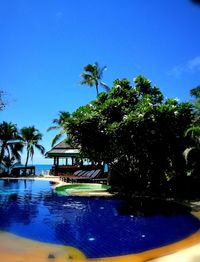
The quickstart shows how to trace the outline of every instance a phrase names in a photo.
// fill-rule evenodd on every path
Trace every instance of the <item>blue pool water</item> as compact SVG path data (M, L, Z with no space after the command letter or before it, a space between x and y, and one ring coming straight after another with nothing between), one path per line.
M176 208L163 207L156 212L154 207L139 201L139 202L130 203L124 200L62 196L53 191L50 182L45 181L21 180L0 180L0 230L10 232L28 238L45 242L68 245L80 249L88 258L94 258L130 254L162 246L179 240L193 233L199 229L199 220L188 213Z

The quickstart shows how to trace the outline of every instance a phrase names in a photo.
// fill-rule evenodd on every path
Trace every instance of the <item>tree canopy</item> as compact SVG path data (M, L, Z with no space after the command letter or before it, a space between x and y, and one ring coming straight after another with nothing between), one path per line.
M81 146L81 150L82 154L97 162L103 161L109 164L116 176L119 175L118 183L122 181L123 186L138 189L141 191L148 188L155 188L163 184L163 185L174 176L180 176L186 173L186 166L183 152L187 145L188 141L184 135L185 130L190 126L194 116L193 109L191 103L180 103L175 99L164 99L163 95L158 87L152 85L150 81L141 75L134 79L134 85L133 87L127 79L118 79L114 81L113 89L106 93L100 93L97 99L88 104L77 109L68 120L66 127L67 132L73 143Z

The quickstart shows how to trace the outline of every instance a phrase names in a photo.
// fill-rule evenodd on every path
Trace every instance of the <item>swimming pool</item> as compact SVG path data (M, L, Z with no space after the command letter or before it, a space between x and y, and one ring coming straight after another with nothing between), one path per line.
M89 258L109 257L123 255L140 252L172 243L182 239L198 230L200 226L198 219L176 206L155 202L153 205L149 202L139 201L127 202L126 200L116 199L78 197L64 196L57 194L52 188L50 182L45 181L23 180L0 180L0 230L12 233L24 237L43 242L61 244L75 247L80 250Z

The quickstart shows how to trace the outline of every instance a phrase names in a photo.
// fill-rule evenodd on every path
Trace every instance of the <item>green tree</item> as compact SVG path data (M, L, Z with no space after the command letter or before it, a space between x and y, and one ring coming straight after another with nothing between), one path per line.
M70 114L69 113L64 111L60 111L59 114L59 118L53 120L52 123L53 121L53 126L50 126L47 130L47 131L54 130L60 130L58 134L53 138L51 146L53 147L64 134L66 134L66 124L69 118L70 118Z
M22 145L20 141L19 140L20 137L19 134L16 124L11 123L13 122L8 122L2 121L4 122L0 123L0 163L2 163L3 158L6 156L11 157L9 158L13 157L18 161L22 160L20 154L22 150Z
M29 158L33 159L34 153L34 149L37 148L43 155L45 152L45 150L43 146L39 144L39 140L40 142L42 139L42 134L39 132L40 131L33 126L29 126L31 127L25 127L21 129L21 140L23 144L26 148L27 153L25 165L25 171L28 164Z
M107 92L109 89L109 88L102 80L103 76L103 72L106 70L106 66L104 66L101 68L97 62L94 64L89 64L84 67L84 70L80 77L84 78L79 82L83 85L88 85L92 87L93 86L95 86L97 95L99 94L99 86L102 86Z
M186 166L184 158L182 154L188 143L187 139L184 135L185 129L190 126L193 116L192 111L192 107L190 103L179 103L174 99L170 99L164 100L163 95L157 87L151 85L151 82L143 76L139 76L134 79L135 85L132 87L127 79L115 80L113 87L109 92L99 94L98 98L87 105L79 108L74 112L66 124L67 130L74 144L81 146L82 154L88 157L95 162L103 161L109 164L113 174L113 183L116 183L122 187L141 192L148 190L150 192L158 190L162 187L166 186L171 179L175 176L186 175ZM115 177L118 178L114 181Z
M190 139L190 142L187 148L185 149L184 154L187 163L188 169L188 173L198 178L199 177L200 163L199 158L200 160L200 86L196 86L198 87L191 89L190 94L194 99L192 103L194 107L193 111L194 113L194 118L189 128L186 131L184 135Z

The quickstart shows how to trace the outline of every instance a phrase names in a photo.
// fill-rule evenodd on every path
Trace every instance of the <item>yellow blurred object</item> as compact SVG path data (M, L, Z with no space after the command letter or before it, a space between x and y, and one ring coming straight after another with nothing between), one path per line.
M79 261L85 261L85 256L82 252L75 248L70 246L66 246L50 244L46 244L42 243L15 236L15 235L4 232L0 232L0 261L3 262L50 262L50 261L54 262Z

